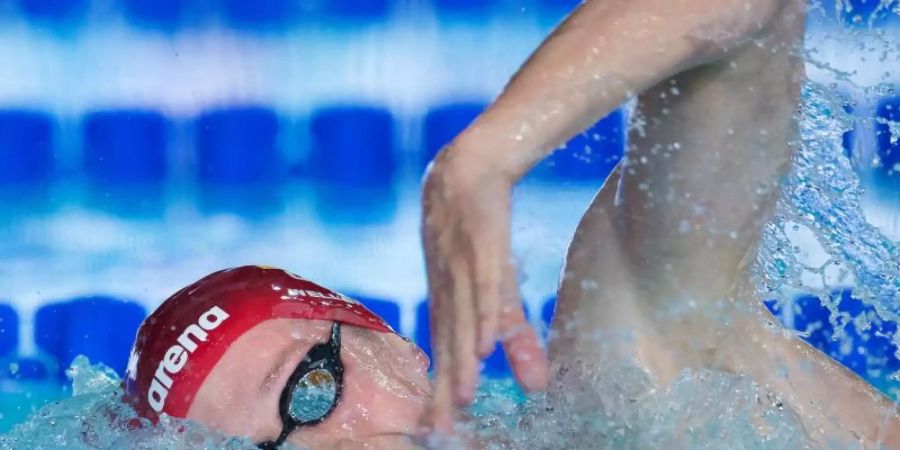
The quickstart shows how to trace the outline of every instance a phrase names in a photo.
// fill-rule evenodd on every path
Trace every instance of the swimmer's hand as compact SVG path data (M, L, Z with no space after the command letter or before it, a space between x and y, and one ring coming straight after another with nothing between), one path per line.
M452 149L445 149L430 169L425 181L423 193L423 235L428 273L432 338L436 369L435 389L431 407L425 421L426 428L441 433L452 433L456 409L470 404L474 397L480 370L480 360L492 354L497 341L502 342L516 378L526 391L544 390L548 381L547 358L536 332L527 322L518 292L515 269L510 259L510 215L513 180L483 160L473 160Z

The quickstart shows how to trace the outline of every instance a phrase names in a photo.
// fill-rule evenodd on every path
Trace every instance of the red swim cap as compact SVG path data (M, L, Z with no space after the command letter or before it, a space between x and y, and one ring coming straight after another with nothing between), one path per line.
M283 270L254 266L246 266L214 273L179 291L164 302L142 323L133 346L124 383L127 397L139 414L154 420L162 413L177 417L186 416L197 392L207 376L234 341L255 326L270 319L285 318L332 321L383 332L394 332L386 322L356 301Z

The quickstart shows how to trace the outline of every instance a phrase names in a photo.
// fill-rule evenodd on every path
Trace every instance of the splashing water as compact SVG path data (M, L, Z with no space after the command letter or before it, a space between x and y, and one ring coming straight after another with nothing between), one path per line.
M55 450L64 448L69 450L124 449L201 449L253 450L258 447L246 439L224 436L193 422L165 417L154 427L147 420L138 417L132 408L120 400L123 394L118 377L113 371L101 365L91 365L85 356L78 356L67 373L73 384L73 397L47 405L34 414L25 422L14 427L9 434L0 435L0 450Z
M746 450L767 449L802 450L810 448L804 441L805 436L797 421L778 399L746 377L707 369L686 370L666 389L654 390L645 372L633 365L609 363L601 375L587 365L577 366L565 376L566 392L548 393L555 399L551 402L543 395L511 407L511 381L492 381L476 401L476 419L466 426L483 441L492 442L492 448L565 449L571 448L630 449L668 448L677 449L721 449L725 442L730 449Z
M843 134L854 127L845 108L846 102L821 86L811 85L805 89L800 115L802 145L795 152L794 167L776 216L764 229L758 260L758 290L761 297L787 291L811 291L818 295L830 314L829 320L839 338L849 325L861 332L884 321L897 322L900 317L900 250L874 226L866 221L862 204L864 190L841 146ZM825 272L831 267L839 267L853 280L854 296L874 308L878 316L857 320L839 308L841 297L828 292L832 287ZM800 225L812 230L829 259L819 267L805 267L799 263L785 229ZM821 286L811 286L800 278L804 269L822 274ZM900 345L897 334L885 330L895 347ZM783 307L790 298L782 294L777 300Z

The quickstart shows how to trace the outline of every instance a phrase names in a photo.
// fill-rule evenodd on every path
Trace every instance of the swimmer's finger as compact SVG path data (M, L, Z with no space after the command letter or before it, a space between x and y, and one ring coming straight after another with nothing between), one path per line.
M528 328L519 333L513 338L504 341L504 345L511 368L518 382L528 392L544 391L548 386L549 373L547 357L536 332L532 327L528 326Z
M502 232L496 233L485 233L474 246L473 253L472 277L475 285L474 300L478 315L477 320L478 339L477 343L478 357L483 359L490 355L495 348L501 301L501 291L504 275L504 263L508 246L503 244L505 237Z
M478 331L477 342L477 356L483 359L490 355L493 350L497 340L498 316L498 312L500 308L499 293L499 278L494 274L479 275L479 279L476 283L476 300L475 305L477 309L477 327Z
M450 291L443 283L449 276L442 265L430 265L429 274L431 289L429 305L429 310L432 335L431 340L434 359L434 373L435 379L433 395L428 409L422 421L423 433L451 433L454 425L453 377L454 379L451 348L452 328L449 318L452 317L452 306L448 302L453 299L446 296Z
M430 405L423 420L423 434L429 434L448 435L453 433L455 422L455 405L453 401L452 376L449 370L444 370L440 367L449 367L448 360L443 358L444 363L439 363L436 370L434 390Z
M460 258L451 263L451 272L453 276L452 300L453 312L452 321L446 320L452 327L451 334L452 356L454 379L454 399L457 406L467 406L473 401L477 382L479 361L476 352L476 329L471 325L475 322L477 314L472 296L473 288L473 283L469 275L471 267L465 259Z
M535 329L527 321L520 305L506 304L504 308L502 321L503 325L503 345L513 372L521 387L529 392L541 391L547 388L549 377L549 372L547 356Z

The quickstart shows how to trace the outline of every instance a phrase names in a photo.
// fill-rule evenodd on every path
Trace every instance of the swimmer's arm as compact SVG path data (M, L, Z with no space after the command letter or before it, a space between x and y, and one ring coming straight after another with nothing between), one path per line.
M548 383L547 359L534 329L528 325L518 296L516 274L510 260L510 198L512 185L542 158L570 136L612 111L627 99L677 73L714 59L762 29L788 0L588 0L545 41L510 82L499 98L443 151L429 170L423 190L423 244L427 262L433 349L435 357L435 384L431 407L423 422L430 428L452 433L455 408L472 402L478 377L478 360L490 354L497 340L502 340L514 374L526 391L542 390Z
M788 0L587 0L540 47L514 77L501 95L478 119L476 123L456 138L444 156L465 161L471 168L477 166L505 176L512 181L517 180L540 160L570 137L612 111L628 99L680 72L718 58L727 50L759 32Z

